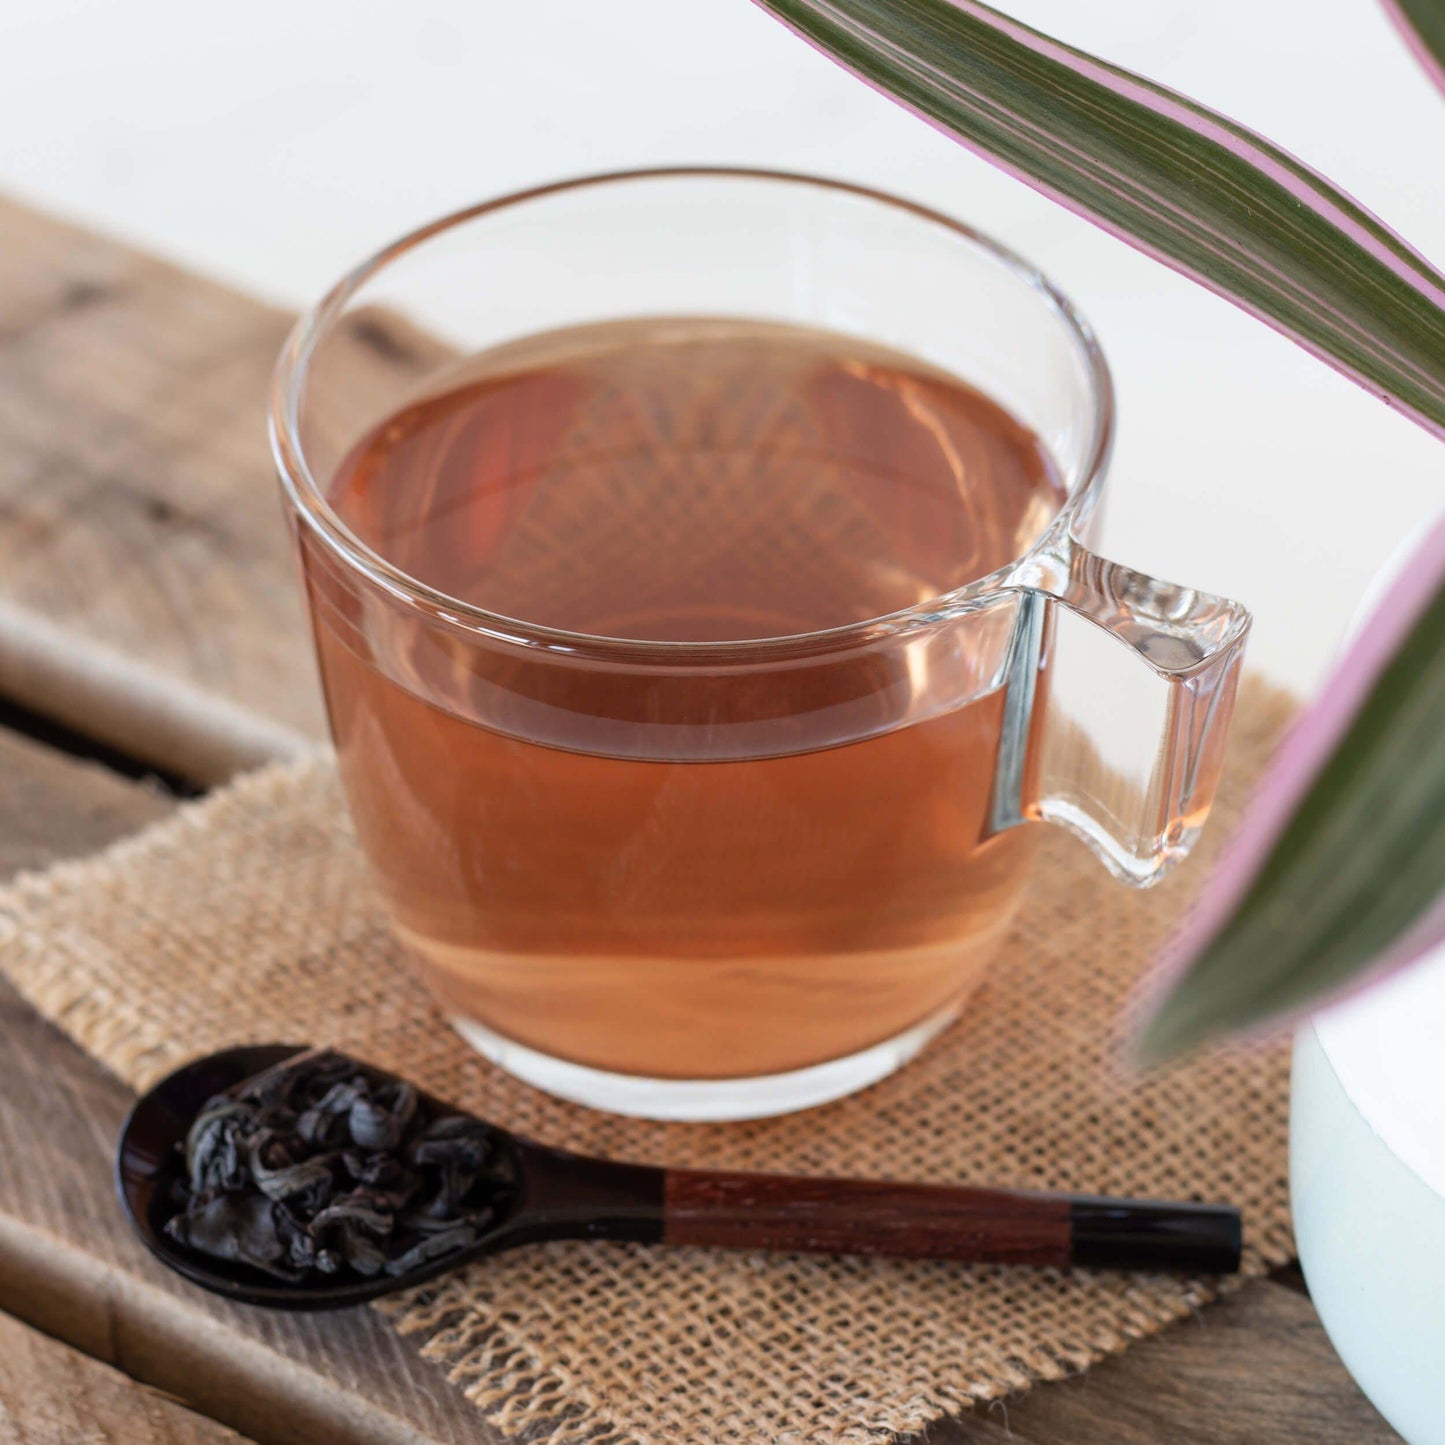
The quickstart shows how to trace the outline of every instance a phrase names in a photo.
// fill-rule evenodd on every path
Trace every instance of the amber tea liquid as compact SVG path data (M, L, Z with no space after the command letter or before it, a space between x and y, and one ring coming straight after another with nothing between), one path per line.
M954 1002L973 985L1016 909L1033 846L1032 828L988 836L987 819L1003 706L994 661L959 654L966 640L915 651L844 650L821 665L632 678L602 667L540 668L534 651L502 648L480 663L467 647L397 617L367 622L308 560L320 662L351 808L399 931L449 1012L544 1054L609 1071L655 1078L730 1078L780 1073L852 1054L899 1034ZM589 636L681 644L789 637L887 617L990 573L1025 550L1063 500L1051 463L1035 437L985 396L909 357L841 336L770 324L702 319L649 319L554 332L472 359L365 438L337 471L330 498L344 521L371 549L438 591L510 618ZM757 719L760 754L737 756L737 723ZM539 743L532 719L566 719Z

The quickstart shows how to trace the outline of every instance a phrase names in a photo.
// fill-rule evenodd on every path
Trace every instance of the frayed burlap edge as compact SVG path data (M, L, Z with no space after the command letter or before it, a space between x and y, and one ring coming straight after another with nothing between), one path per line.
M422 1336L419 1355L446 1368L448 1378L482 1413L486 1421L508 1435L526 1436L530 1445L659 1445L655 1438L635 1434L611 1418L604 1403L579 1388L578 1382L549 1371L527 1343L511 1336L502 1310L482 1315L473 1304L465 1305L421 1291L376 1302L374 1306L403 1337ZM921 1432L945 1418L960 1418L979 1406L1019 1395L1037 1384L1064 1381L1179 1322L1296 1257L1291 1234L1287 1230L1271 1242L1263 1242L1238 1276L1199 1286L1173 1304L1143 1309L1122 1328L1063 1351L1037 1349L989 1377L958 1383L939 1381L887 1426L847 1425L824 1433L784 1430L769 1438L772 1445L886 1445Z
M169 938L176 899L152 900L139 885L186 857L215 851L219 839L243 863L250 843L263 858L279 827L285 829L287 858L346 874L340 900L319 926L333 952L351 958L390 949L378 940L379 916L362 898L354 850L328 758L319 754L262 770L89 859L22 876L0 897L0 964L32 1003L132 1086L142 1088L197 1051L237 1040L235 1019L173 1016L116 964L136 954L137 940ZM671 1435L627 1419L614 1391L543 1350L477 1268L379 1306L401 1333L422 1337L421 1353L447 1366L451 1378L497 1428L556 1445L656 1445ZM721 1400L722 1418L709 1421L710 1439L824 1440L835 1445L874 1445L1043 1380L1064 1378L1189 1314L1236 1282L1182 1281L1162 1292L1121 1286L1084 1330L1060 1339L1038 1340L903 1388L875 1412L868 1410L800 1428L777 1422L760 1432L756 1412ZM460 1075L456 1040L428 1027L413 1070L424 1081L552 1142L693 1163L715 1156L720 1164L775 1166L799 1137L796 1119L788 1142L769 1153L765 1127L689 1136L673 1127L607 1121L533 1094L489 1071L481 1084L469 1054L465 1087L445 1087ZM1236 776L1256 774L1291 709L1287 697L1254 684L1235 730ZM1250 1220L1245 1276L1285 1263L1293 1253L1286 1211L1271 1204L1267 1217ZM866 1127L872 1106L884 1113L930 1086L928 1056L899 1077L842 1106ZM616 1282L657 1252L621 1246L585 1267ZM558 1246L532 1252L531 1277L575 1266L566 1253L589 1246ZM826 1291L833 1278L777 1257L765 1267ZM235 878L221 868L219 888L255 902L265 874ZM390 1039L338 1028L328 1041L367 1045L385 1063ZM134 936L111 948L98 921L123 918ZM873 1317L888 1322L890 1299L887 1289L872 1296ZM705 1278L712 1265L699 1258L672 1279ZM1263 1069L1262 1055L1245 1050L1228 1067ZM404 1001L412 1026L428 1011L419 994ZM1240 803L1238 786L1222 807L1224 827ZM1092 1180L1048 1182L1055 1187L1118 1187ZM297 961L316 957L320 937L308 937ZM274 1019L257 1019L258 1037L276 1036ZM843 1158L838 1172L859 1172L858 1161ZM927 1266L906 1276L916 1286ZM720 1396L714 1382L699 1394Z

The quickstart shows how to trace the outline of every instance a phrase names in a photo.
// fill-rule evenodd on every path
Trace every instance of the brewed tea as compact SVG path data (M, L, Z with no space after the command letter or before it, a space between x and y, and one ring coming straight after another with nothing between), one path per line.
M937 599L1018 557L1061 505L1061 486L1039 441L994 401L923 362L842 335L765 323L687 317L608 323L549 333L466 361L353 447L329 488L333 507L362 543L437 592L498 615L558 631L543 678L536 645L499 643L489 662L405 616L363 618L308 560L320 663L352 812L398 928L448 1011L547 1055L615 1072L665 1079L770 1075L850 1054L896 1035L952 1003L973 984L1018 903L1034 841L1027 827L988 837L987 819L1001 722L1000 647L975 656L951 637L903 648L817 642L815 660L730 673L726 645L851 628ZM658 643L655 681L617 680L623 664L567 667L571 634Z

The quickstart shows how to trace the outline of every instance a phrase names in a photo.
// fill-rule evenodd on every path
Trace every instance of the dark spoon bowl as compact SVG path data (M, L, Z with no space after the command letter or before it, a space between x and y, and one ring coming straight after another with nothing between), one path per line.
M121 1131L116 1167L119 1196L143 1242L163 1263L203 1288L236 1301L292 1311L344 1308L423 1283L472 1260L523 1244L558 1239L587 1239L943 1259L975 1263L1164 1270L1213 1275L1238 1270L1241 1256L1240 1211L1225 1205L1124 1199L945 1185L670 1169L611 1161L557 1150L486 1125L513 1178L499 1214L474 1243L395 1275L277 1279L252 1266L202 1254L166 1234L184 1167L181 1147L190 1127L210 1099L309 1051L308 1046L273 1044L233 1048L197 1059L166 1077L138 1100ZM473 1116L418 1090L433 1117ZM395 1082L396 1077L352 1059L356 1072Z
M173 1189L184 1173L179 1146L202 1107L215 1096L308 1051L307 1045L274 1044L237 1047L199 1058L168 1075L137 1101L122 1128L115 1164L119 1197L144 1245L166 1265L199 1286L236 1301L286 1310L327 1310L352 1306L425 1282L476 1258L528 1242L573 1237L660 1241L663 1235L664 1171L569 1154L496 1130L497 1143L510 1153L518 1182L501 1217L472 1245L416 1267L403 1275L282 1281L246 1264L214 1258L179 1244L165 1233L165 1224L176 1211ZM438 1116L457 1115L456 1107L425 1093L420 1095Z

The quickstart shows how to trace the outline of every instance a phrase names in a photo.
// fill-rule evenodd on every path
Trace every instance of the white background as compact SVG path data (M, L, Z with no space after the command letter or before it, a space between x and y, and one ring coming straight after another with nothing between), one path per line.
M274 299L302 304L364 253L424 219L494 193L582 171L659 162L749 162L854 178L924 200L974 223L1040 263L1094 321L1117 373L1122 414L1105 549L1135 567L1245 600L1257 612L1253 662L1300 688L1316 682L1368 577L1405 533L1445 501L1445 450L1261 325L1041 199L847 77L744 0L259 0L230 6L176 0L0 0L0 188L95 224ZM1372 0L1008 0L1017 16L1186 91L1265 132L1345 185L1441 265L1445 256L1445 108Z

